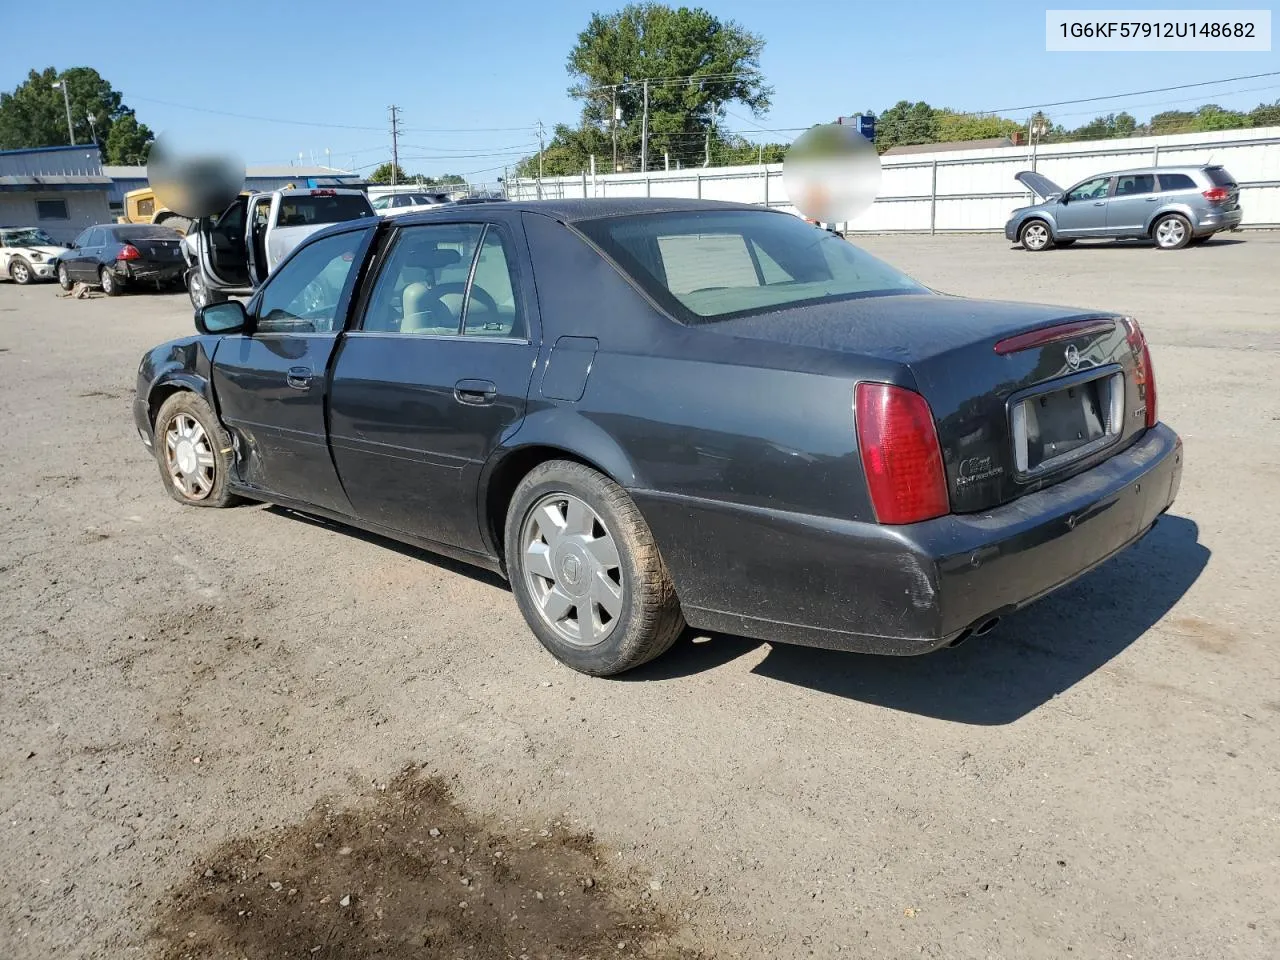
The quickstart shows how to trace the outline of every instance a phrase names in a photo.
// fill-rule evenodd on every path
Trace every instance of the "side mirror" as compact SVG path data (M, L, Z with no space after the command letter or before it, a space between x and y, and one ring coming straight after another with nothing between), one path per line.
M221 302L205 305L196 312L195 323L197 330L202 334L232 334L242 332L248 327L248 319L243 303L237 300Z

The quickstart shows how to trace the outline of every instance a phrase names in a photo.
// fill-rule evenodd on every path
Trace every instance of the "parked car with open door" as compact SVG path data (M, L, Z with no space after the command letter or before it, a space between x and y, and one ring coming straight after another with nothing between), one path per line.
M1134 169L1091 177L1065 190L1038 171L1018 172L1016 179L1042 199L1041 203L1013 210L1005 228L1006 237L1032 253L1070 245L1078 239L1153 239L1159 249L1176 249L1206 241L1218 231L1238 229L1242 216L1237 182L1222 166L1207 165Z
M259 287L274 267L305 238L331 224L372 216L374 212L364 191L335 188L309 189L289 189L240 196L214 218L202 218L182 246L187 263L186 282L193 307L225 300L231 296L249 296Z

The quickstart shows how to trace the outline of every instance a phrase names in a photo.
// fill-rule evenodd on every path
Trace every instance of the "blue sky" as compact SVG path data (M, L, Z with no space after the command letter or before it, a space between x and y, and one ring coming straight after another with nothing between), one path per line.
M501 167L536 149L535 123L573 122L579 110L566 94L565 57L593 10L613 11L621 2L487 0L482 5L320 0L287 5L270 0L181 3L134 0L126 15L114 10L105 29L4 30L0 38L0 89L12 90L32 67L89 65L98 68L153 130L200 136L255 163L324 162L329 147L334 166L366 168L389 157L386 105L396 103L403 109L402 165L414 173L471 172L479 179L501 175ZM906 0L867 3L854 0L708 0L700 5L767 38L761 67L776 90L770 115L747 122L747 110L732 107L732 128L750 135L756 127L795 128L907 99L976 112L1280 70L1280 53L1046 53L1044 35L1045 7L1107 8L1084 0L1051 3ZM1280 99L1280 76L1257 80L1049 109L1055 121L1077 126L1096 114L1127 109L1141 119L1161 110L1212 101L1239 108ZM1265 2L1197 0L1184 9L1263 7ZM1113 1L1111 7L1160 9L1176 5ZM248 114L267 120L239 119L204 110ZM794 133L755 134L788 142Z

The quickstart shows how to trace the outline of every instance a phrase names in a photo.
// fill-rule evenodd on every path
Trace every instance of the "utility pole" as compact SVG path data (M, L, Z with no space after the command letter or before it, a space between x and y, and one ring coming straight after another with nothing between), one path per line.
M70 145L76 145L74 134L69 101L68 87L65 78L56 82L51 85L53 89L61 89L64 97L64 105L66 109L66 116L68 127Z
M612 150L613 152L611 172L615 173L618 172L618 167L617 148L618 144L617 131L617 125L619 117L619 112L617 104L617 85L614 85L612 93L612 111L611 118L612 140Z
M647 171L648 153L648 126L649 104L649 80L646 78L643 82L643 101L641 159L641 171Z
M537 123L537 130L539 143L538 164L538 195L541 199L542 188L543 168L544 138L544 126L540 119Z
M397 182L398 164L398 136L399 132L398 121L399 109L397 105L393 105L389 106L390 116L391 132L393 156L391 172L391 185L395 186Z

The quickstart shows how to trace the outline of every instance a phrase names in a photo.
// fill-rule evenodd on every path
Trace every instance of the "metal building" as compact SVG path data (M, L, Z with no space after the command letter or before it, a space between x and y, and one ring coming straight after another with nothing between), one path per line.
M108 204L108 195L113 182L103 172L99 148L93 145L46 147L0 151L0 226L39 226L57 241L70 241L88 226L113 220Z

